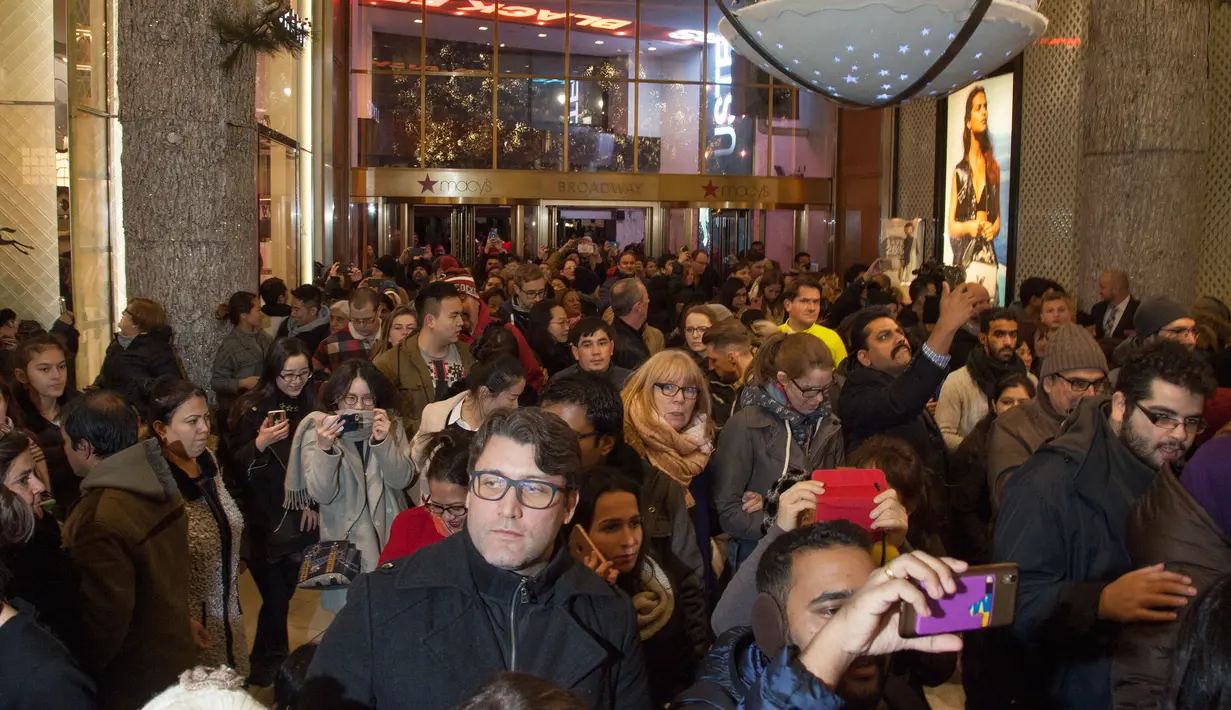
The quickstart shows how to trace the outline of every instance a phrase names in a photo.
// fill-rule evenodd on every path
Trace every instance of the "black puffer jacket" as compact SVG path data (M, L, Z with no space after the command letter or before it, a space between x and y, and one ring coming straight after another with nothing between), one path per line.
M1231 572L1231 540L1200 504L1173 475L1160 474L1134 507L1128 521L1127 545L1134 569L1165 562L1168 569L1189 576L1198 593L1203 593L1221 577ZM1113 699L1116 710L1152 710L1164 706L1163 697L1170 671L1171 655L1188 608L1178 607L1176 621L1161 623L1138 623L1121 626L1117 639L1112 668Z
M149 382L165 375L183 377L183 372L174 349L172 329L168 326L157 326L144 333L138 334L126 349L115 339L108 348L100 373L94 384L99 388L117 391L132 405L141 407L143 390L147 388Z

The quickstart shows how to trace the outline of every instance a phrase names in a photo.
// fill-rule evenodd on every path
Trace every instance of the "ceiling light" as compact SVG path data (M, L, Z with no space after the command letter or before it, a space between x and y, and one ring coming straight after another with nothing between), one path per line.
M926 94L930 87L950 86L953 91L1002 66L1006 59L1024 50L1046 30L1049 21L1037 11L1038 0L989 0L977 2L936 3L932 0L893 0L889 2L850 2L846 0L783 0L735 5L735 0L717 0L721 14L719 32L736 52L785 81L820 92L844 103L870 107L884 107ZM843 54L838 60L851 68L840 95L831 88L813 89L805 77L824 67L830 57ZM874 78L878 73L904 77L901 91L885 92ZM857 46L849 42L851 37L878 38ZM986 9L982 15L970 13L971 4ZM892 5L895 12L883 12L885 5ZM959 35L969 35L966 42L958 42Z
M648 49L648 51L657 51L657 48L653 46L649 46Z
M285 95L289 97L290 96L292 95L292 91L290 87L285 87L283 91Z
M565 102L565 97L563 93L559 93L561 94L558 94L557 99L560 104L564 104Z
M548 35L545 33L539 33L538 36L540 38L546 38Z
M601 40L595 40L595 44L598 45L603 45L605 41Z
M420 19L415 19L414 22L416 24L422 24L424 20Z
M504 48L506 46L505 43L501 43L499 46L500 48Z
M489 28L486 26L480 26L479 25L478 30L483 31L487 31Z

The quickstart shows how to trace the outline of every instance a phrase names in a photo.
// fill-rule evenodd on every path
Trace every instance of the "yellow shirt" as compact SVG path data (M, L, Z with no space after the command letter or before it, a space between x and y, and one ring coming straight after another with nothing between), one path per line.
M804 332L813 335L818 338L827 346L834 358L835 367L847 357L847 351L841 339L835 331L815 323ZM787 333L796 333L787 322L780 326L779 331Z

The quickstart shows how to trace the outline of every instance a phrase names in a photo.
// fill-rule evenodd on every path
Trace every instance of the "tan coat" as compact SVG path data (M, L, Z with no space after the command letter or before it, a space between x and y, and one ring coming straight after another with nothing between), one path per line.
M418 429L424 408L435 400L435 388L431 373L419 349L419 334L415 333L404 340L396 349L383 352L372 363L398 388L401 399L401 418L408 438L412 438ZM475 361L466 343L458 342L457 346L463 366L468 373Z
M994 509L998 509L1002 500L1004 488L1014 471L1028 460L1043 444L1059 435L1065 418L1052 408L1045 393L1040 390L1037 397L1033 401L1013 408L998 418L993 428L987 453L988 481Z

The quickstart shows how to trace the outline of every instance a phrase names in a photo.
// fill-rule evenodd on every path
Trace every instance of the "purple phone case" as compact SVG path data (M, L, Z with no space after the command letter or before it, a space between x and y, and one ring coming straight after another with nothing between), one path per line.
M985 628L990 625L997 582L997 574L990 572L983 577L956 578L957 592L952 596L939 600L927 599L932 616L916 618L916 627L918 635L929 635L960 632Z

